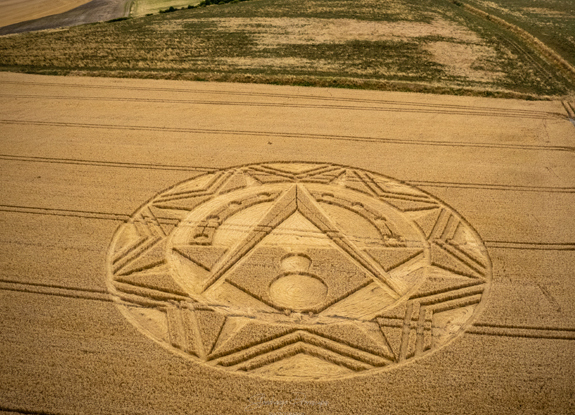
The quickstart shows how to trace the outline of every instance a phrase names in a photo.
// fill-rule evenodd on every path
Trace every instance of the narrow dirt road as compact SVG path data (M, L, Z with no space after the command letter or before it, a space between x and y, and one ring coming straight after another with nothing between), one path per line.
M0 379L0 411L32 413L131 413L182 414L303 413L307 414L532 413L558 414L571 412L575 359L575 282L573 276L575 241L575 129L562 102L534 102L363 91L249 85L35 76L0 72L0 221L0 287L2 375Z

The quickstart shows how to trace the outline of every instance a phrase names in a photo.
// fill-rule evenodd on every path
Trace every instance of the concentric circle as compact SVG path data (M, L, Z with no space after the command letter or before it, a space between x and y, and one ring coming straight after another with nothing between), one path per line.
M339 165L289 162L242 166L204 174L162 192L138 210L118 230L109 249L109 288L123 312L140 330L169 349L206 365L244 374L277 379L332 379L378 371L411 361L440 348L462 333L478 313L491 279L490 259L480 238L461 216L432 196L413 187L375 173Z

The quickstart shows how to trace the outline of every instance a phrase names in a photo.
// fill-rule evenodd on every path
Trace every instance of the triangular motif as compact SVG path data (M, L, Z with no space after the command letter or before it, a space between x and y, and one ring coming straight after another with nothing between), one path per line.
M159 223L166 236L170 235L177 225L176 223L162 222Z
M218 348L213 350L214 358L219 357L241 351L258 344L272 340L283 336L295 330L292 327L280 325L274 325L262 323L252 320L247 324L243 325L236 330L231 337L223 343L218 344Z
M304 178L303 181L316 182L320 182L326 184L330 183L337 179L345 173L345 170L341 169L332 169L334 170L329 170L322 173L316 174L310 174L309 177Z
M217 353L221 350L224 350L228 341L237 333L248 324L250 323L251 319L247 318L237 317L227 317L216 343L212 349L212 353Z
M177 284L174 281L168 272L160 273L146 272L148 273L136 273L118 277L116 281L142 287L178 295L187 296L187 293Z
M189 195L204 193L210 188L225 174L231 174L229 173L218 172L207 174L201 177L197 176L185 182L180 184L174 188L164 193L159 197L163 198L169 198L176 195L191 194Z
M461 251L474 260L483 267L487 266L485 259L485 255L482 251L481 243L473 236L469 230L460 223L456 230L452 239L447 242Z
M406 199L392 198L383 196L382 200L396 208L404 212L417 211L428 210L437 208L438 204L432 201L426 202Z
M420 248L369 248L365 250L372 258L380 264L385 271L389 271L405 263L414 258L424 251Z
M227 248L201 245L183 245L179 246L175 246L173 249L186 258L208 271L210 271L217 261L226 252Z
M389 194L390 193L401 197L402 196L406 197L429 199L429 196L419 190L415 188L395 181L389 180L375 176L366 173L366 175L372 179L379 187L384 192Z
M166 208L160 208L152 204L149 208L155 217L161 222L165 222L169 220L175 221L179 221L183 219L188 213L184 211L180 210L174 210Z
M435 266L462 276L466 276L472 278L482 278L477 272L436 244L430 244L431 250L431 265Z
M272 163L264 165L264 166L284 173L296 175L305 173L310 171L315 170L325 165L320 164L302 163Z
M222 185L217 191L221 194L240 189L247 187L248 183L246 176L241 172L237 172Z
M373 192L356 173L350 170L347 170L343 178L344 183L346 187L357 191L371 195L373 194Z
M389 290L384 290L377 282L372 282L364 286L360 286L359 289L350 291L341 296L321 313L321 315L330 316L344 316L350 319L369 320L379 314L381 310L387 306L391 306L397 299L397 294L391 294ZM363 304L359 308L357 304Z
M136 227L133 223L126 223L122 228L115 245L115 251L118 253L123 250L128 249L141 243L144 238L138 231Z
M477 280L452 274L448 277L443 277L430 275L410 298L411 299L416 299L438 294L446 293L447 292L469 287L483 283Z
M194 318L193 311L186 308L179 308L172 305L166 307L166 313L170 342L173 346L198 357L202 356L199 346L200 341L197 337L196 323Z
M330 238L300 213L296 211L281 223L275 227L273 231L268 234L265 239L267 244L280 246L285 245L289 245L298 246L302 248L307 245L314 247L332 247L333 245Z
M395 359L395 354L389 343L383 334L379 325L375 322L366 322L359 325L359 328L369 336L372 340L381 345L382 350L386 350L385 354L388 359L393 360Z
M123 266L118 270L120 275L127 275L135 272L139 272L156 267L165 263L166 240L164 239L158 241L147 250L138 256L132 261Z
M397 359L400 353L403 331L402 327L380 326L382 333L394 354L395 359Z
M178 210L191 211L204 202L212 198L211 194L210 196L195 196L178 198L163 200L158 201L154 203L154 206L161 209L167 209Z
M427 238L429 238L434 227L440 215L441 209L430 209L432 210L416 211L407 215L413 219L416 223L422 230Z
M198 328L205 354L209 355L218 338L226 319L225 315L209 310L194 310Z
M255 179L261 183L264 184L283 182L289 181L291 180L283 176L275 175L270 173L256 172L258 173L252 172L250 172L250 175Z
M240 303L244 309L255 312L259 311L264 312L273 312L276 310L264 303L254 296L225 281L224 282L213 295L214 300L226 305L235 306ZM196 289L201 291L203 284L208 277L206 276L204 280L199 279L196 283Z
M377 324L373 323L355 324L346 323L342 324L320 325L308 330L310 332L340 343L381 356L389 358L394 356L393 355L381 333ZM366 325L373 324L377 331L376 335L379 334L379 338L376 338L371 328Z
M291 378L312 380L313 379L319 379L327 377L331 378L335 378L348 375L354 372L350 369L344 367L330 362L324 359L310 355L304 352L300 352L292 356L277 361L273 361L266 365L252 371L255 373L266 376L279 377L288 379Z

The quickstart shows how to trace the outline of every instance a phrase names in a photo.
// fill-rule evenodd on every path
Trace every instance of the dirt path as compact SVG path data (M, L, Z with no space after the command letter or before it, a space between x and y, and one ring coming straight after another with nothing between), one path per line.
M0 410L30 413L85 413L230 414L284 412L331 414L479 413L570 413L575 345L575 285L572 275L575 240L575 130L561 102L535 102L311 88L39 76L0 73L0 144L0 252L1 347L4 374L0 379Z
M82 24L99 22L121 17L128 16L130 5L132 0L93 0L88 2L82 1L75 4L79 6L70 10L47 16L38 18L35 9L30 9L29 14L25 17L18 17L20 22L12 24L6 22L7 26L0 27L0 35L48 29L73 26Z

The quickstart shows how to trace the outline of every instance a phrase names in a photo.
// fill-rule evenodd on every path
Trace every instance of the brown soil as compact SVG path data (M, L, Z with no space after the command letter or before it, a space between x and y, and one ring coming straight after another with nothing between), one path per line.
M572 102L544 102L295 87L40 76L2 73L0 79L1 232L0 288L2 375L0 379L0 410L24 413L82 413L237 414L250 413L361 414L448 413L452 414L529 413L562 414L572 412L572 387L575 374L575 287L572 276L575 233L573 146L575 139Z

